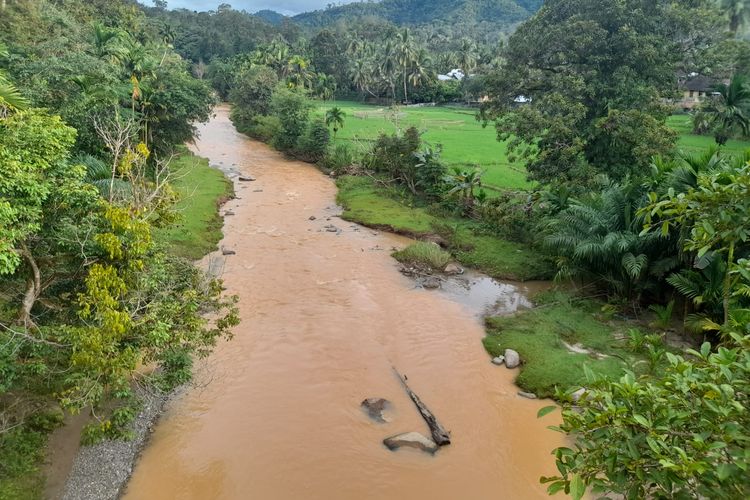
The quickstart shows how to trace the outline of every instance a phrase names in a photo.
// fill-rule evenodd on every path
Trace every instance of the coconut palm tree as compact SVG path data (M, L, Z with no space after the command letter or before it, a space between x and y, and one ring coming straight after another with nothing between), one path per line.
M381 63L379 69L381 78L391 89L393 99L395 102L396 97L395 90L395 84L396 72L398 68L398 56L396 48L391 40L387 40L383 51Z
M458 65L463 72L465 76L468 76L472 70L476 67L478 57L477 48L474 42L466 38L461 40L459 48L456 55L456 61Z
M283 73L290 85L305 88L309 86L313 78L313 74L310 70L310 62L302 56L298 55L293 55L286 63L283 69Z
M364 93L366 92L375 97L375 94L370 90L370 86L374 83L374 74L371 61L363 59L356 59L350 72L350 76L356 88L362 93L364 99Z
M750 86L743 75L734 75L728 85L722 83L715 87L716 95L706 104L705 111L710 117L716 127L715 140L717 144L724 145L734 132L738 130L744 135L750 134Z
M408 103L408 92L407 87L409 72L415 60L415 46L408 28L405 28L397 34L395 50L396 60L402 72L403 80L404 100Z
M337 87L336 79L331 75L327 75L323 73L317 73L315 76L315 81L313 85L314 94L325 101L333 98Z
M415 55L409 76L409 80L413 87L419 87L432 77L432 61L428 53L424 48L420 48Z
M326 111L325 122L326 126L333 128L334 138L336 137L338 130L344 127L344 119L346 115L339 107L334 107Z

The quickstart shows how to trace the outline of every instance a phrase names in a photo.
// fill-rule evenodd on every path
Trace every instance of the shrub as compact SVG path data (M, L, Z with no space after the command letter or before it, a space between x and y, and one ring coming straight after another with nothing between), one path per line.
M443 270L451 260L451 254L445 251L435 244L426 242L417 242L403 249L392 254L395 259L404 264L413 266L429 270Z
M356 156L350 147L345 144L336 144L325 156L319 165L323 168L329 170L335 174L339 174L345 172L346 170L357 162Z
M302 160L315 163L321 160L325 157L330 139L330 134L325 124L322 120L315 120L309 124L303 136L301 136L298 142L295 153Z
M240 131L263 142L271 142L274 137L281 132L281 123L278 117L274 116L257 116L252 127L247 131L241 130Z
M312 105L305 95L297 90L290 89L283 85L278 85L275 90L271 99L271 113L278 118L280 123L280 131L272 138L272 145L279 150L286 152L293 152L307 127L309 114L312 109Z
M538 234L538 226L541 218L539 213L535 210L528 193L505 191L496 198L489 199L476 209L483 227L490 232L507 239L518 242L532 242Z

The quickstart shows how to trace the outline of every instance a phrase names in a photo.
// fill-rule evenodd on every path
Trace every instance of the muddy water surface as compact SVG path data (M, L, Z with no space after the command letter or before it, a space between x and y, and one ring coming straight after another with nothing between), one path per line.
M560 437L534 416L545 403L518 398L512 371L491 365L481 346L482 327L469 303L452 300L449 294L416 288L413 281L401 275L389 254L392 247L403 247L409 240L355 226L336 217L334 182L309 165L286 160L264 145L238 135L220 107L214 120L201 128L201 138L194 149L213 163L257 177L256 182L236 182L238 198L225 206L237 214L226 218L224 247L238 252L225 260L224 277L229 292L239 294L242 320L233 341L220 345L199 377L201 385L173 403L160 423L137 466L124 498L129 500L144 499L509 499L546 498L538 476L555 472L550 450L561 443ZM392 365L407 375L411 386L452 434L453 442L432 457L413 450L388 451L381 443L384 436L414 430L428 434L428 430L393 374ZM384 397L395 403L391 423L377 424L367 419L358 405L366 397ZM509 304L524 305L517 289L511 286ZM335 225L340 231L328 232L326 225Z

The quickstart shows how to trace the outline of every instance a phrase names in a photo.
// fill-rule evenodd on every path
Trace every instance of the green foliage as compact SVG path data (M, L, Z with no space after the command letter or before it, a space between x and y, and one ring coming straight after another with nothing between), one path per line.
M429 271L442 271L451 260L451 254L443 250L436 243L422 242L418 242L410 245L401 250L395 252L391 255L401 263Z
M271 110L274 116L278 117L281 127L279 133L272 138L272 145L281 151L290 152L294 150L307 127L308 119L310 113L312 109L312 105L303 93L297 90L287 88L281 85L276 87L271 100Z
M489 100L483 108L485 118L494 119L500 140L510 140L509 151L526 161L530 177L545 183L571 181L586 184L592 170L609 173L616 180L630 172L641 174L652 154L669 152L674 138L664 123L667 113L661 101L675 93L674 74L678 63L689 61L709 41L720 37L719 18L701 2L693 4L652 2L641 0L614 2L599 0L549 0L534 17L522 25L509 39L504 64L488 80ZM516 101L520 94L532 98L531 102L519 106ZM696 36L685 42L680 33L692 32Z
M321 120L314 120L309 122L304 134L299 139L294 154L305 161L313 163L320 161L326 156L330 139L330 135L326 124Z
M747 446L750 421L747 413L750 373L750 352L747 338L736 337L741 344L712 353L709 344L704 344L700 352L690 351L691 359L666 353L668 363L662 377L638 377L629 371L619 379L596 378L590 372L586 394L575 405L565 404L560 430L573 436L575 448L562 447L554 451L561 476L542 478L551 493L563 490L580 499L586 491L620 494L627 498L695 498L715 495L719 490L725 498L746 498L750 493Z
M746 136L750 133L750 86L744 76L738 74L733 76L729 84L720 83L716 88L715 93L701 108L701 114L705 116L710 125L706 126L701 125L700 128L704 129L713 128L716 143L723 146L736 132Z
M75 130L67 126L57 117L52 117L36 111L13 114L0 122L0 275L15 273L21 262L19 247L29 238L41 231L44 224L45 208L49 209L57 203L72 204L85 203L84 198L92 193L80 185L84 171L67 163L68 151L75 139Z
M340 129L344 127L344 119L346 115L339 107L334 107L326 111L325 120L326 126L333 128L334 138Z
M235 75L235 83L229 94L229 98L233 105L231 118L238 130L246 133L253 128L260 116L270 115L271 109L271 99L275 88L278 83L278 78L273 70L264 66L252 66Z

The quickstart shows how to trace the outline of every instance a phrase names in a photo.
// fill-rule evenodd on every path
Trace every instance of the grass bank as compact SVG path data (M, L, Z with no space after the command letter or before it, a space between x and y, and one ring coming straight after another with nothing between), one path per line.
M179 154L171 166L176 175L173 185L181 197L176 206L181 218L175 226L156 232L156 239L166 245L171 253L192 260L196 260L217 249L217 244L223 238L222 229L223 222L218 210L221 204L233 196L234 192L232 184L220 170L210 167L208 160L194 155L185 148L179 148Z
M551 278L553 271L552 263L533 248L492 236L481 234L480 228L473 222L465 219L440 217L433 214L428 207L420 206L407 197L401 195L395 190L378 185L377 181L368 177L344 176L337 180L338 189L337 202L344 207L343 218L366 226L389 231L420 239L439 240L462 264L479 270L495 278L520 281Z
M634 322L614 319L602 310L602 303L590 300L578 299L564 292L548 292L536 297L537 307L508 316L485 318L487 334L483 341L485 348L491 356L502 355L507 347L519 353L523 362L516 382L520 387L541 397L553 397L557 389L564 390L580 388L586 384L584 365L597 375L613 379L620 377L627 368L641 374L660 367L663 349L657 341L655 355L650 355L645 337Z

